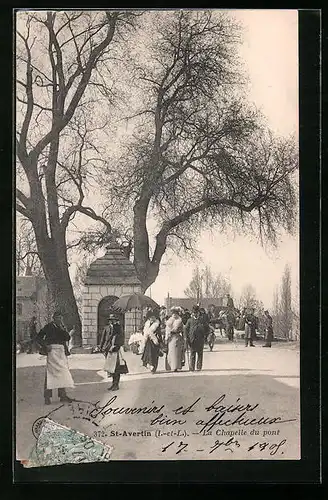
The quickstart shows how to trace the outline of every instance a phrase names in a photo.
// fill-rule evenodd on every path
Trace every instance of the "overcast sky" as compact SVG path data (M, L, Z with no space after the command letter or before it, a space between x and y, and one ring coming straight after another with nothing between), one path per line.
M294 134L298 138L298 14L296 10L241 10L234 12L235 17L242 23L245 29L244 43L240 50L250 79L250 98L262 111L268 121L268 125L277 133L283 135ZM250 283L256 288L258 296L267 308L271 307L274 289L280 281L284 267L288 262L292 267L293 286L298 279L299 256L298 237L283 236L277 250L265 251L256 241L250 241L247 236L233 238L233 234L226 236L219 233L213 236L204 231L197 248L202 252L202 262L211 266L214 272L220 272L230 278L235 297L237 300L244 285ZM181 297L192 276L192 270L195 264L182 261L177 258L170 258L169 264L163 265L156 281L151 288L151 296L161 304L169 292L171 296Z

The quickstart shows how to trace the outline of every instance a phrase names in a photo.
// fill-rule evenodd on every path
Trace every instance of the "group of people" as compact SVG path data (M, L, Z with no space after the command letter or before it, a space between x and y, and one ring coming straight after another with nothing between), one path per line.
M163 305L159 310L148 312L144 325L141 349L144 366L148 366L153 373L157 370L158 357L166 353L165 365L167 370L177 371L185 365L186 350L190 351L189 363L191 371L195 369L195 356L200 359L198 366L202 367L202 353L206 341L212 350L215 339L215 326L223 327L229 340L234 341L234 330L237 325L239 330L244 330L245 347L255 347L256 333L259 327L254 308L244 308L237 317L232 298L229 304L218 316L213 307L207 311L197 305L193 307L192 312L180 307L172 307L170 316ZM265 337L265 343L262 347L271 347L273 336L273 320L267 309L263 317ZM155 361L151 361L153 356Z
M255 347L254 345L254 341L256 338L256 333L258 329L258 318L255 314L255 308L248 309L244 308L239 318L239 323L238 330L245 330L245 346ZM273 338L273 321L271 316L268 310L264 310L264 325L265 343L262 347L271 347Z
M172 307L170 311L170 315L161 315L163 309L150 311L146 320L143 331L143 338L142 359L143 365L149 369L152 373L156 373L159 357L165 356L165 366L166 370L176 372L182 369L186 362L186 356L188 356L189 366L190 371L198 370L202 370L204 345L211 331L209 319L206 313L199 306L194 305L190 314L186 311L179 307Z
M194 305L190 313L180 307L172 307L169 314L162 308L148 311L143 330L142 341L142 362L153 374L157 370L159 358L165 356L165 367L167 371L177 372L183 368L187 357L190 371L202 370L204 345L207 341L210 346L212 335L215 339L214 328L211 324L211 311L207 312L198 305ZM58 396L61 402L72 402L66 392L66 388L75 387L69 368L67 358L70 354L69 344L73 335L65 328L61 313L57 310L53 315L52 321L46 325L37 333L33 329L33 341L40 353L47 356L46 371L44 385L44 394L45 404L50 404L53 390L58 388ZM115 391L119 390L120 375L128 372L127 364L124 358L124 332L119 318L113 314L108 317L108 323L102 333L99 349L105 356L104 370L112 377L112 383L108 390ZM254 342L258 325L254 309L246 310L242 312L240 319L243 323L242 327L245 331L245 346L255 347ZM270 347L273 339L272 317L266 310L264 314L265 324L265 343L263 347ZM232 340L234 328L231 315L227 314L228 322L227 336Z

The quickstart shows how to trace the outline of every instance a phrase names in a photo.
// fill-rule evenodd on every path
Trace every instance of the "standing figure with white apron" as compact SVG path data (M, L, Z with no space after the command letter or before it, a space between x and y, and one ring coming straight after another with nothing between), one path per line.
M47 356L46 370L44 388L44 397L46 406L51 404L52 390L57 388L59 397L61 402L70 402L73 400L66 395L66 388L75 386L69 369L67 357L69 354L67 343L70 339L70 335L64 327L61 313L58 311L53 314L53 320L41 329L36 338L36 343L41 349L40 353Z
M107 389L115 391L119 389L120 373L127 373L128 369L125 361L122 355L122 347L124 343L124 334L118 319L115 315L111 314L108 319L108 324L103 331L100 343L100 351L105 355L105 360L104 371L107 371L112 377L112 385Z

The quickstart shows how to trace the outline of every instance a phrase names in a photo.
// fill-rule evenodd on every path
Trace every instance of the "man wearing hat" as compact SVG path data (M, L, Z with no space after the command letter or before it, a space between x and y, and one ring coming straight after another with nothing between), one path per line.
M195 371L196 355L197 357L197 370L201 370L203 361L203 354L205 338L207 333L206 327L200 313L200 309L198 305L192 307L192 313L185 326L185 332L186 342L190 349L190 361L189 365L190 371Z
M232 298L229 293L226 293L226 306L229 308L234 309L234 302Z
M68 365L67 356L69 355L67 343L71 338L63 323L62 315L60 311L56 311L53 315L53 320L41 329L36 338L36 343L41 349L40 353L47 356L46 371L44 387L44 394L45 404L48 405L51 403L52 392L53 388L58 390L58 396L61 402L71 402L72 400L67 396L65 388L70 387L74 387L74 383Z
M122 357L120 350L124 343L124 335L118 317L114 314L110 314L108 320L108 325L104 328L100 343L100 351L105 355L105 360L104 371L107 371L112 377L112 385L107 389L115 391L119 389L120 373L127 373L127 368L125 360Z

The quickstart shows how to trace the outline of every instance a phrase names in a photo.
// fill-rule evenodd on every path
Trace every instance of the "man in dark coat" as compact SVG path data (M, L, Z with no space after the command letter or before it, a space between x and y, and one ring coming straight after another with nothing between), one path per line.
M47 355L47 363L44 386L44 392L45 404L49 405L51 403L52 389L48 388L47 384L49 376L47 374L49 369L53 379L58 380L58 385L62 379L62 381L66 380L70 387L74 386L68 367L67 361L58 364L58 356L64 358L69 355L67 344L70 340L70 336L63 323L61 312L57 311L53 315L53 320L42 328L36 336L36 343L40 350L40 354ZM58 390L58 396L61 402L71 402L72 400L66 394L65 386L55 385ZM59 355L54 353L59 350Z
M200 308L200 315L201 319L203 322L205 330L205 339L207 342L210 331L210 319L209 315L204 308Z
M265 347L270 347L271 349L271 343L273 339L273 321L271 316L267 310L265 312L264 310L265 317L264 315L265 329L265 339L266 343L262 346Z
M186 325L187 322L191 315L188 309L185 308L182 313L181 318L184 325Z
M248 344L252 347L255 347L253 343L256 337L257 319L255 316L255 309L253 308L249 311L251 312L246 312L245 317L245 345L247 348Z
M204 323L204 318L201 317L200 310L198 306L193 306L192 313L185 326L185 336L186 342L190 349L190 362L189 367L191 372L195 370L196 354L197 356L197 370L202 370L204 344L207 332L206 327Z
M233 341L234 333L234 329L235 317L232 309L230 308L229 308L226 313L224 317L225 321L225 326L228 338L231 341Z
M119 352L124 343L124 336L122 328L118 319L115 315L110 315L106 326L103 331L100 343L100 350L105 356L106 359L105 368L108 363L108 371L112 377L112 385L107 389L115 391L119 389L119 384L121 371L120 367Z
M226 295L226 306L229 308L233 309L234 307L234 303L232 298L228 292Z

